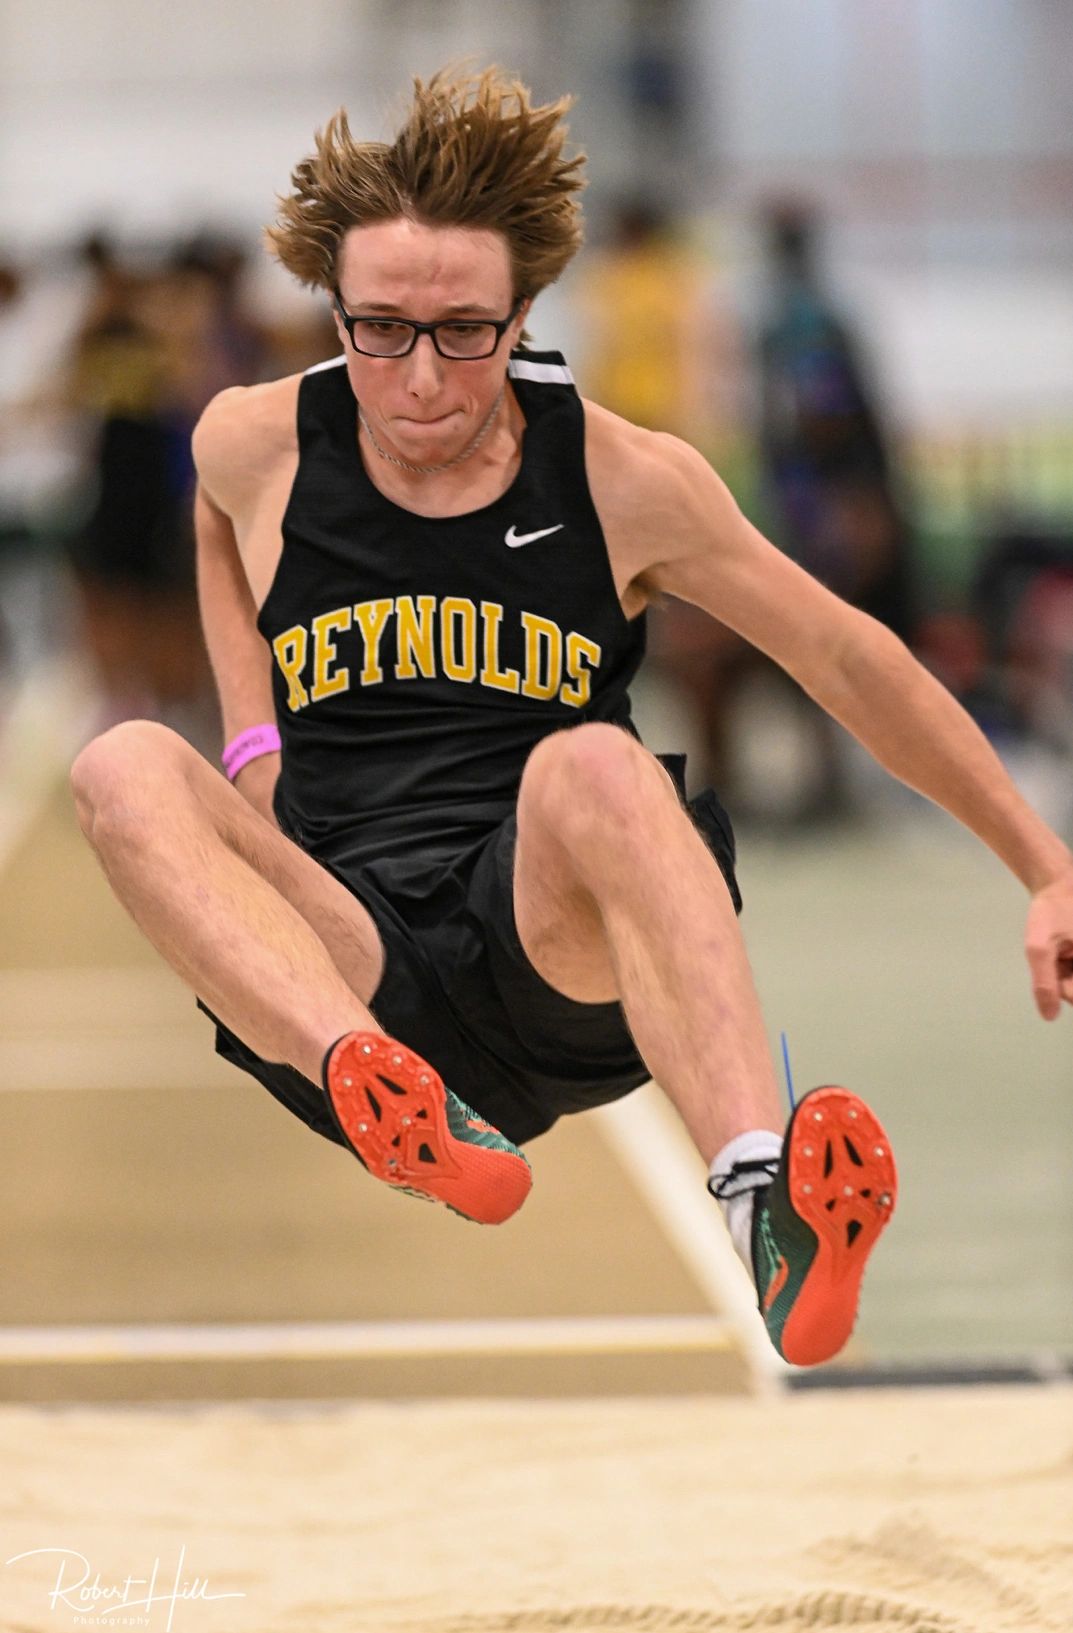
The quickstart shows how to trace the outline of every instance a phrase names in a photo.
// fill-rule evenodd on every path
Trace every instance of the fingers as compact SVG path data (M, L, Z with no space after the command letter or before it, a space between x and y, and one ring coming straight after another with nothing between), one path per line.
M1056 961L1058 990L1062 1001L1073 1005L1073 943L1064 937L1057 951Z
M1042 963L1037 965L1030 953L1029 958L1033 979L1033 993L1039 1013L1045 1020L1054 1020L1060 1015L1063 1002L1073 1005L1073 978L1059 979L1053 974L1053 961L1049 954L1044 954Z
M1063 1002L1073 1003L1073 937L1069 934L1070 909L1073 904L1064 899L1056 900L1045 891L1036 895L1029 912L1025 935L1025 951L1031 974L1033 993L1038 1011L1044 1019L1052 1021L1059 1017Z
M1060 1014L1062 997L1073 999L1064 989L1068 986L1073 992L1073 982L1063 982L1060 992L1055 948L1049 943L1040 944L1030 940L1026 944L1026 955L1031 972L1033 993L1038 1011L1044 1020L1055 1020Z

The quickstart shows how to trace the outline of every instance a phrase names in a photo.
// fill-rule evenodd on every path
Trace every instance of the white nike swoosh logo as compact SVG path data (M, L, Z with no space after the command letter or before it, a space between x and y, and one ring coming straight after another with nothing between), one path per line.
M505 535L505 543L512 548L518 547L555 533L563 528L566 524L557 524L551 527L521 535L517 534L513 523Z

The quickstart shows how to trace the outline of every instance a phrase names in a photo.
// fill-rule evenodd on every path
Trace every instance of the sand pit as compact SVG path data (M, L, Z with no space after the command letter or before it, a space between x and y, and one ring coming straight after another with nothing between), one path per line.
M3 1561L31 1549L69 1549L2 1563L0 1626L8 1633L65 1633L74 1628L139 1626L183 1633L541 1633L546 1630L861 1629L885 1633L1067 1633L1073 1625L1073 1388L1059 1387L812 1393L766 1403L738 1399L237 1406L159 1409L5 1408L0 1416L0 1457L5 1473ZM117 1592L127 1576L149 1578L157 1560L156 1603L138 1606L145 1585ZM78 1607L81 1572L111 1603ZM52 1602L61 1562L68 1595Z

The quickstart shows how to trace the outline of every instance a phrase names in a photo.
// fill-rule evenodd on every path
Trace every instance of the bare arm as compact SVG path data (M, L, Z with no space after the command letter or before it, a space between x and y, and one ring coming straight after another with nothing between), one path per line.
M219 697L225 742L251 727L275 720L269 649L256 627L256 610L229 519L199 486L195 502L198 595L203 631ZM239 772L234 785L255 808L273 822L272 797L282 758L276 753L258 757Z
M256 457L260 441L257 424L250 427L246 392L225 392L209 406L194 435L194 454L199 473L195 518L198 597L203 630L220 703L225 743L245 730L275 719L271 680L271 654L256 625L256 605L236 539L234 515L246 516L255 510L257 496L265 490L265 474ZM239 772L234 784L253 807L273 823L272 797L282 762L279 752L254 759Z
M705 609L777 661L892 774L946 809L994 850L1035 897L1025 940L1038 1006L1047 1019L1057 1014L1061 995L1073 1003L1073 855L1019 794L997 755L966 712L886 628L833 595L762 536L741 513L725 486L694 449L670 437L648 436L618 459L619 491L612 505L629 529L635 578L649 591L670 593ZM632 473L623 492L622 472Z

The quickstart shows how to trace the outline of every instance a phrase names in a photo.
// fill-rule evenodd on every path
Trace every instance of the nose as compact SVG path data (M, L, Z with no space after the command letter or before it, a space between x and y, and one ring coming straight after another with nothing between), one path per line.
M407 366L406 386L409 393L422 400L435 395L443 381L442 360L435 349L431 334L418 335L415 347L406 360Z

